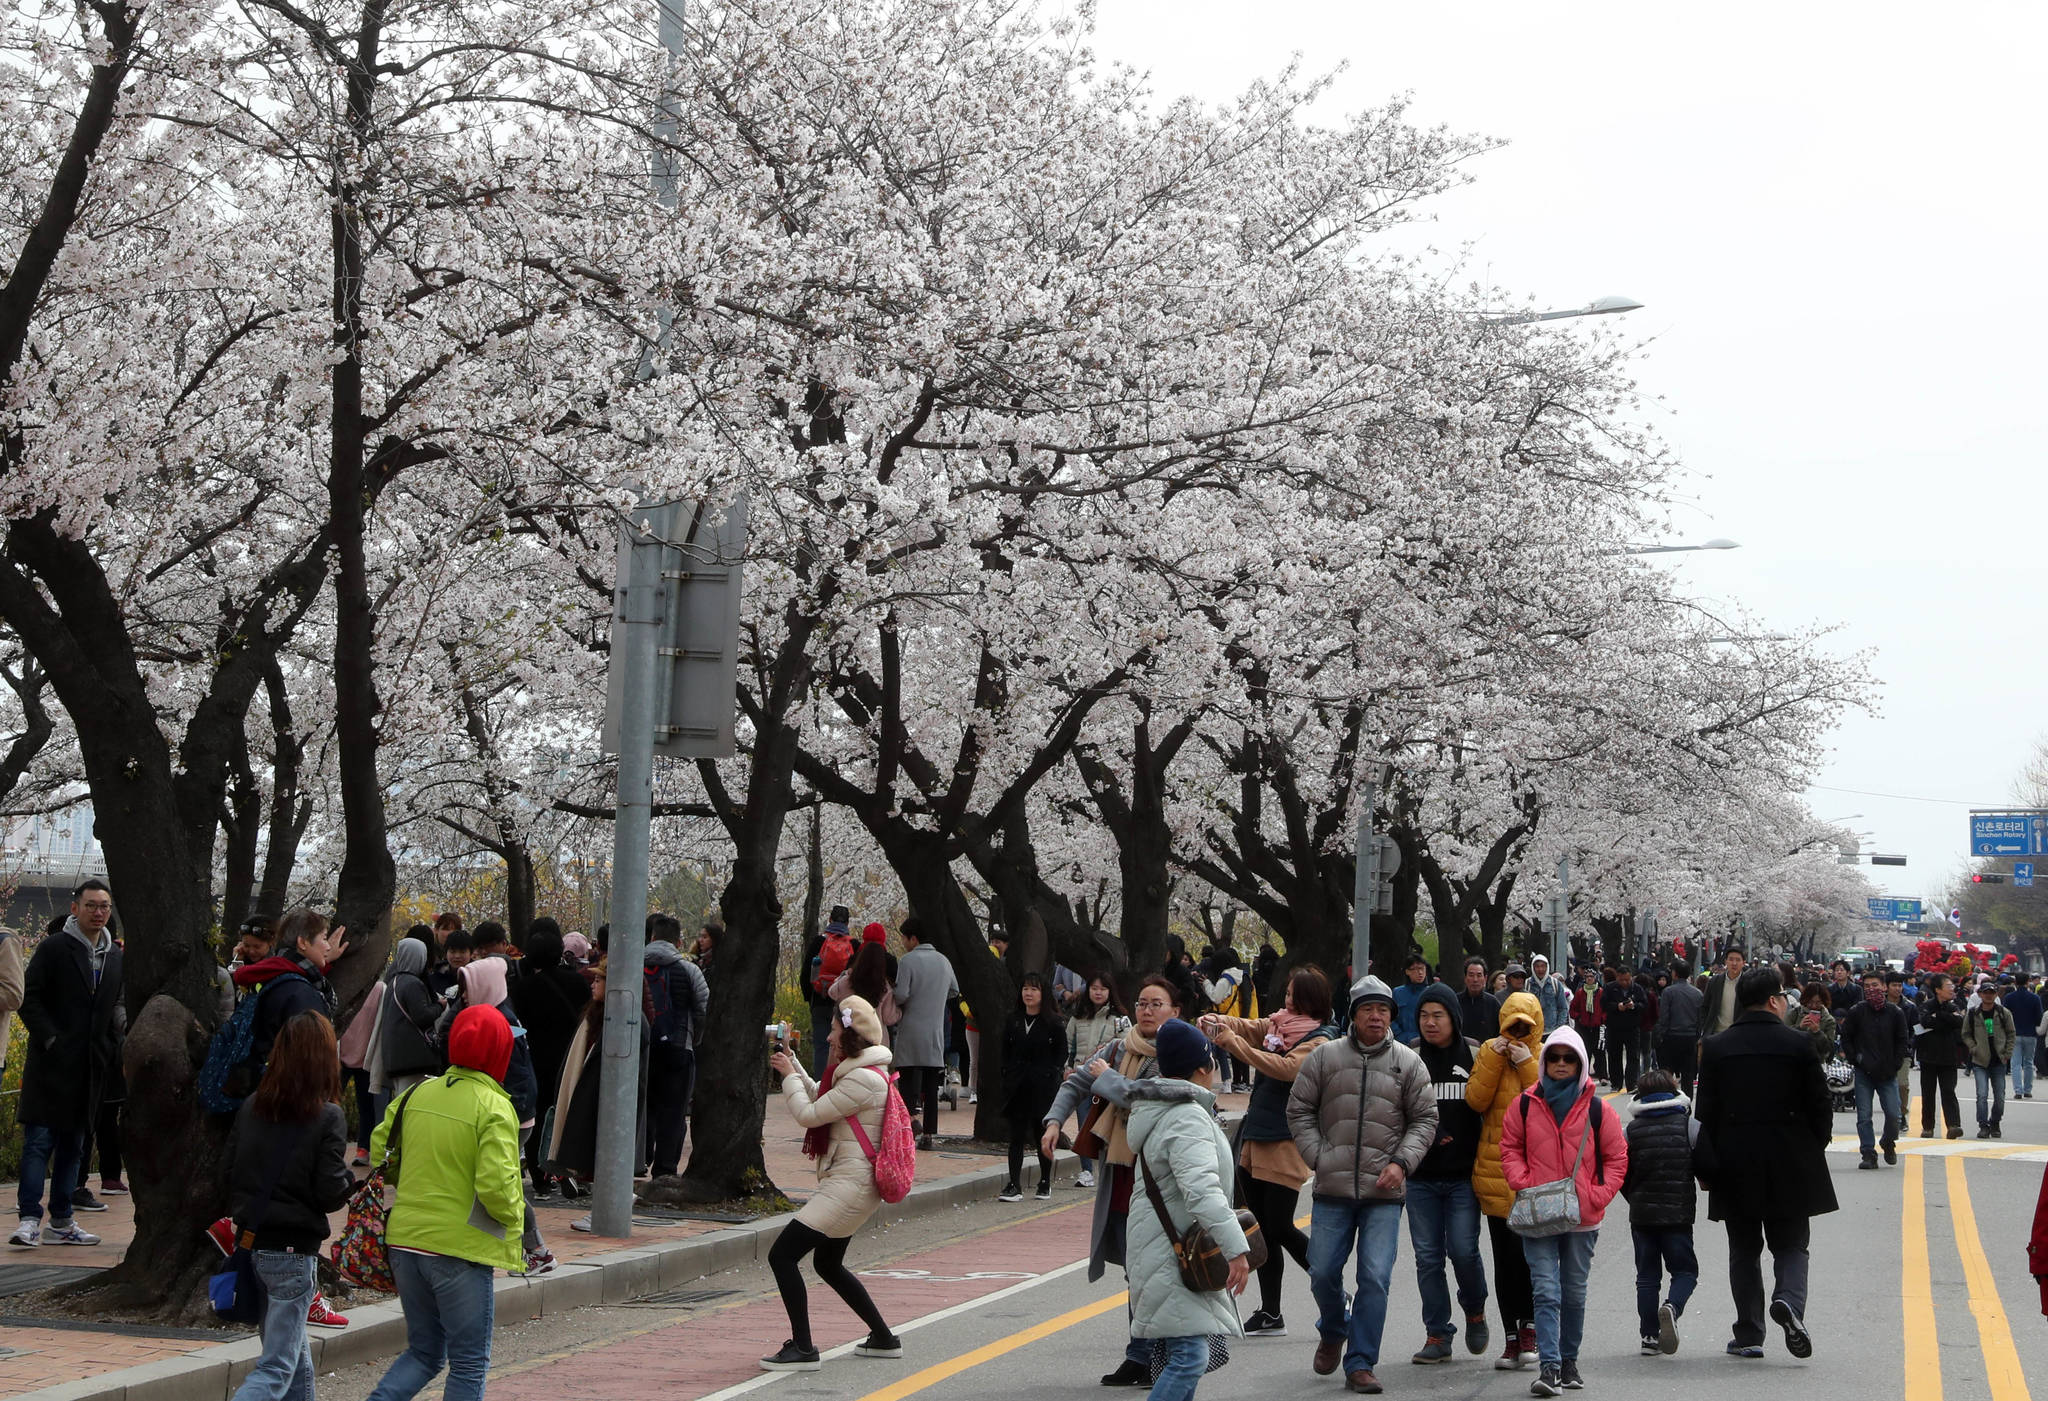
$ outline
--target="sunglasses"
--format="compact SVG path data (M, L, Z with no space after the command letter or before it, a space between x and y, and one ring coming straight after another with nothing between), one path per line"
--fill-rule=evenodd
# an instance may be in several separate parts
M1545 1053L1543 1058L1544 1064L1556 1064L1577 1063L1578 1057L1567 1051Z

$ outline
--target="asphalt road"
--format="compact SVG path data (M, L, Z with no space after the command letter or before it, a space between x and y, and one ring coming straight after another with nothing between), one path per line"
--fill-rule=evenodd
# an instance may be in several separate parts
M1816 1221L1808 1324L1816 1344L1810 1362L1791 1360L1774 1329L1762 1362L1723 1356L1731 1318L1722 1230L1703 1219L1695 1235L1703 1274L1674 1357L1639 1357L1625 1207L1617 1203L1596 1249L1581 1365L1591 1391L1639 1395L1807 1399L1814 1387L1910 1401L2026 1401L2037 1376L2048 1400L2048 1328L2024 1253L2048 1152L2048 1103L2009 1104L2003 1142L1906 1140L1899 1168L1857 1170L1852 1116L1839 1116L1832 1163L1842 1210ZM1120 1271L1091 1286L1083 1270L1089 1193L1062 1188L1051 1206L994 1204L861 1239L849 1257L907 1343L900 1362L831 1355L817 1374L760 1374L751 1363L788 1333L764 1267L712 1277L682 1303L591 1310L506 1330L495 1349L490 1395L503 1401L660 1397L665 1401L909 1401L978 1401L989 1396L1063 1401L1106 1395L1095 1379L1118 1361L1125 1328ZM1423 1340L1411 1258L1403 1239L1379 1372L1389 1395L1455 1398L1525 1396L1532 1372L1495 1372L1490 1354L1423 1368L1406 1360ZM1341 1379L1312 1376L1313 1312L1304 1276L1290 1266L1284 1298L1290 1337L1238 1341L1231 1364L1202 1382L1204 1401L1242 1401L1298 1392L1344 1395ZM850 1343L861 1331L848 1312L813 1280L812 1307L820 1347ZM354 1401L368 1394L382 1368L360 1368L319 1379L322 1401Z

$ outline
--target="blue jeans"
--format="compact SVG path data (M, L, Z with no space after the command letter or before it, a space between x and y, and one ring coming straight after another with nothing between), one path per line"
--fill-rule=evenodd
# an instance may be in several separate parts
M315 1290L316 1256L285 1251L259 1250L253 1252L254 1269L267 1294L260 1328L263 1355L235 1393L232 1401L313 1401L313 1368L307 1336L307 1311Z
M1979 1127L1996 1126L2001 1122L2005 1095L2006 1067L1993 1062L1990 1066L1972 1066L1976 1089L1976 1110ZM1987 1098L1991 1104L1987 1118Z
M1391 1276L1398 1249L1402 1203L1398 1201L1329 1201L1318 1199L1313 1202L1309 1242L1310 1289L1319 1309L1318 1333L1325 1341L1348 1340L1342 1368L1345 1373L1376 1368L1385 1320ZM1355 1296L1347 1317L1345 1305L1345 1266L1356 1246Z
M51 1223L59 1227L70 1226L73 1217L72 1194L80 1181L85 1130L54 1129L46 1125L24 1124L22 1161L18 1189L18 1207L20 1218L39 1220L43 1217L42 1197L46 1178L49 1186Z
M1458 1282L1457 1299L1464 1317L1483 1316L1488 1297L1487 1281L1479 1250L1479 1206L1469 1179L1409 1181L1406 1186L1409 1232L1414 1255L1427 1337L1451 1339L1457 1335L1444 1268L1448 1256Z
M389 1254L406 1325L408 1346L387 1371L367 1401L408 1401L439 1374L445 1359L449 1375L443 1394L446 1401L481 1401L488 1371L494 1308L493 1268L451 1256L425 1255L395 1248Z
M1885 1119L1882 1143L1887 1149L1895 1143L1902 1129L1903 1121L1896 1078L1874 1082L1859 1069L1854 1072L1854 1093L1859 1141L1862 1154L1868 1156L1875 1152L1873 1120L1873 1096L1882 1107Z
M1676 1315L1681 1315L1698 1282L1698 1266L1691 1229L1687 1227L1650 1230L1631 1229L1636 1265L1636 1287L1640 1336L1653 1339L1660 1332L1659 1304L1667 1297ZM1671 1276L1668 1295L1662 1289L1662 1275L1667 1267Z
M1597 1229L1544 1237L1524 1237L1523 1243L1531 1274L1539 1363L1554 1366L1565 1360L1576 1361L1583 1333L1586 1290L1598 1233Z
M1209 1361L1209 1342L1205 1335L1162 1338L1166 1351L1165 1365L1149 1391L1147 1401L1191 1401Z
M2035 1035L2016 1035L2014 1053L2011 1067L2012 1091L2014 1095L2032 1095L2038 1039Z

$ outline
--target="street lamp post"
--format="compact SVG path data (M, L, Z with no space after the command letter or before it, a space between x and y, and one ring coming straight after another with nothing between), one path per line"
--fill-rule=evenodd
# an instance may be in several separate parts
M1488 325L1513 325L1537 323L1595 315L1624 313L1641 308L1643 304L1625 296L1610 296L1600 298L1583 307L1535 312L1523 312L1482 315L1482 323Z
M1699 544L1629 546L1605 552L1616 555L1645 555L1705 551L1722 551L1740 548L1739 542L1723 537L1718 537Z

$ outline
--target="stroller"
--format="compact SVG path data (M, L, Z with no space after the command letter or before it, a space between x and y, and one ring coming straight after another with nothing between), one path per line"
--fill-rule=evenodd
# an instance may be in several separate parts
M1854 1110L1854 1070L1846 1060L1838 1055L1825 1064L1825 1075L1829 1092L1831 1109L1835 1112L1846 1112Z

